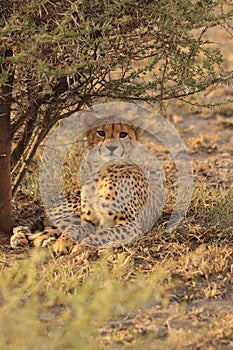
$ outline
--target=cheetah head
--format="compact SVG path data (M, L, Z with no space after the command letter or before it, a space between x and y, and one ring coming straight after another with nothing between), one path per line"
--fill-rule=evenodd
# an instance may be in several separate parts
M135 126L122 123L110 123L97 126L88 131L87 136L87 144L89 148L96 147L98 148L98 151L103 159L108 160L119 158L127 158L129 154L134 146L134 142L132 141L137 141L139 137L139 129Z

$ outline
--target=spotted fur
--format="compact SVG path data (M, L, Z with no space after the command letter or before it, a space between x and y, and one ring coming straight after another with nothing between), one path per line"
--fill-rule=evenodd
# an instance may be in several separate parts
M50 219L55 227L47 227L44 231L37 233L31 232L31 225L17 226L11 239L11 246L15 248L27 245L40 247L51 246L58 253L66 253L72 250L77 243L82 245L111 247L128 243L150 230L156 220L160 215L164 199L161 175L157 166L153 166L153 157L149 158L144 149L138 142L140 130L136 127L123 123L106 123L91 129L87 133L86 138L88 153L80 166L79 177L80 190L68 199L62 197L55 200L50 212Z

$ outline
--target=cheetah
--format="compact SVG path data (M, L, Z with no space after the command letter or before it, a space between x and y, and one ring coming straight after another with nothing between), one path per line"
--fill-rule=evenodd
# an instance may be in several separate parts
M26 225L15 227L11 239L11 246L15 248L26 245L39 247L52 246L56 253L66 253L71 251L76 244L80 245L98 247L107 247L120 246L131 242L150 230L161 214L164 201L163 179L160 168L152 155L149 156L145 149L139 142L141 132L140 128L120 120L115 121L110 118L100 121L85 134L87 154L81 163L79 173L79 181L80 189L67 199L63 196L56 198L49 212L49 219L53 225L38 233L33 233L30 226Z

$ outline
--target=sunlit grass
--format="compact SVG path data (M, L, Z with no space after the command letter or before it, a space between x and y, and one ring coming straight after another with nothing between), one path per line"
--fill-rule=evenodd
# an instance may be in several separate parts
M100 328L111 318L123 318L142 307L159 304L166 306L168 299L168 290L172 287L167 278L167 273L161 269L149 275L138 273L131 279L127 278L128 263L126 255L121 254L117 263L110 263L109 254L105 253L103 257L91 266L91 271L83 275L82 268L67 264L63 265L61 260L56 260L47 253L34 251L31 257L16 263L12 262L11 267L4 267L0 277L0 311L1 315L0 322L0 349L98 349L100 342Z
M223 301L220 309L214 303L213 310L208 312L212 300L218 302L230 296L231 291L233 267L232 230L232 215L233 205L231 189L215 186L200 181L195 184L192 201L187 216L173 233L165 233L163 223L131 245L125 247L108 250L100 249L82 248L74 255L55 257L47 250L34 250L6 255L3 250L0 257L1 274L0 279L0 349L12 350L20 349L111 349L118 346L136 349L181 349L187 347L205 350L213 344L213 349L226 342L231 344L233 335L232 313L233 307ZM172 208L168 199L164 215L168 218ZM202 329L197 328L197 324L201 325ZM195 299L200 301L195 305Z

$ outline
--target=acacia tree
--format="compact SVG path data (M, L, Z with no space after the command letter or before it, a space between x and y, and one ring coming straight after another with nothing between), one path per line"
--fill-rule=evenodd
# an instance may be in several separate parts
M93 0L0 0L0 53L1 57L0 76L1 89L0 106L0 231L10 232L13 226L11 199L24 175L39 145L57 121L91 104L98 99L144 100L160 102L173 98L183 98L201 91L220 81L226 81L232 78L231 73L222 69L222 57L219 50L210 48L205 36L209 28L218 25L224 26L227 30L231 29L228 21L232 18L233 12L229 1L198 1L182 0L166 1L148 0L144 1L136 0L101 1Z

